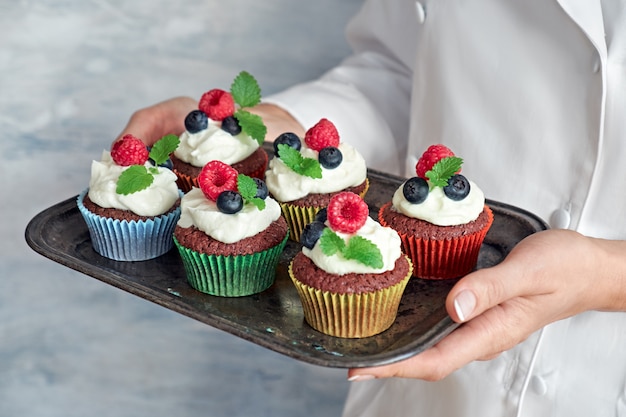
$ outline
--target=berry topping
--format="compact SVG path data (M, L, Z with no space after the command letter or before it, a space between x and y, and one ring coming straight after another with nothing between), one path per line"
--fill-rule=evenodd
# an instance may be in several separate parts
M110 153L113 160L116 164L121 166L140 165L145 164L149 157L149 152L145 144L139 139L130 134L126 134L120 140L115 142L112 146Z
M290 132L286 132L278 136L273 143L274 153L276 155L278 155L278 144L285 144L292 148L299 151L301 148L301 141L299 137L294 133Z
M302 232L300 239L301 244L309 249L312 249L317 241L319 240L325 227L326 227L324 223L319 221L313 221L305 226Z
M459 201L464 199L469 194L470 190L470 184L466 177L460 174L456 174L451 177L448 181L448 185L444 186L443 189L444 192L447 197L454 201Z
M324 207L317 212L314 218L315 221L319 221L323 223L327 221L327 209L328 208Z
M323 118L306 132L304 140L308 147L314 150L319 151L326 147L331 146L335 147L339 146L340 140L338 132L334 124L327 119Z
M341 163L343 158L340 150L336 147L331 146L327 146L319 151L318 159L321 166L327 169L333 169L338 167Z
M427 198L429 191L429 186L426 180L422 178L418 177L412 177L405 182L403 186L403 194L407 201L414 204L419 204L423 202Z
M426 173L431 170L434 165L440 160L446 157L454 156L454 153L450 149L443 145L439 144L435 145L431 145L422 155L418 161L416 165L416 172L417 176L422 178L427 179Z
M241 126L239 124L238 120L233 116L227 116L222 120L221 129L234 136L240 133L242 130Z
M230 166L220 161L215 160L207 163L201 171L198 177L198 183L204 195L210 200L215 201L222 192L228 190L233 191L237 191L237 182L238 172Z
M369 209L366 203L357 194L350 192L342 192L332 197L327 208L327 219L332 230L343 233L352 234L361 228L365 223L369 214Z
M205 112L198 110L192 110L186 117L184 121L185 127L188 132L193 134L202 131L208 127L208 118Z
M242 196L238 192L230 190L226 190L221 192L218 196L216 202L217 207L220 212L227 214L233 214L239 212L243 208L244 202Z
M257 188L257 189L256 193L254 197L259 198L264 200L268 197L269 193L266 183L262 180L258 178L251 178L255 181Z
M203 94L199 102L199 109L204 112L207 116L213 120L220 121L229 116L233 115L235 111L235 103L233 97L229 92L219 89L213 89Z

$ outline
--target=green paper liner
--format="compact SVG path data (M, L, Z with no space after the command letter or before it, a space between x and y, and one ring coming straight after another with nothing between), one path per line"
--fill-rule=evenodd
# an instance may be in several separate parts
M481 246L490 227L493 222L493 214L490 208L485 205L489 220L485 226L477 232L455 238L445 239L431 239L398 232L402 242L402 249L411 259L414 265L414 271L413 275L419 278L436 280L458 278L468 274L473 271L477 263ZM381 225L394 228L386 222L382 216L383 211L392 203L387 203L380 209L378 218Z
M409 270L407 276L397 283L389 287L373 292L357 294L340 294L316 289L301 282L294 276L291 262L289 266L289 275L297 290L301 301L305 320L315 330L334 337L349 338L363 338L376 335L388 329L394 323L402 296L408 282L412 275L412 265L410 259L404 255L409 265Z
M180 254L189 284L198 291L215 296L228 297L240 297L255 294L263 291L271 286L275 279L276 268L288 238L286 235L280 244L263 251L247 255L213 255L197 252L183 246L173 237L174 243Z
M290 202L279 203L282 210L283 216L287 222L290 232L290 239L296 242L300 242L300 238L305 226L313 221L317 212L328 205L316 206L301 206L293 204ZM366 177L366 184L359 196L364 198L369 188L369 181ZM329 202L331 197L339 192L329 194L328 200Z

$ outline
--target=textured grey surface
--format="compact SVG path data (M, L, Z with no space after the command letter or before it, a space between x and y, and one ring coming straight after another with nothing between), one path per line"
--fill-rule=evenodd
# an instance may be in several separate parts
M0 127L2 195L0 207L0 416L339 416L346 390L345 371L308 365L267 350L126 293L50 261L29 249L23 237L27 222L40 211L79 192L87 184L90 164L121 130L133 110L176 95L198 96L211 87L227 88L235 74L244 68L256 76L266 95L296 82L313 78L337 62L349 51L343 37L344 25L362 1L353 0L275 0L271 2L248 0L121 1L89 0L30 1L0 0Z

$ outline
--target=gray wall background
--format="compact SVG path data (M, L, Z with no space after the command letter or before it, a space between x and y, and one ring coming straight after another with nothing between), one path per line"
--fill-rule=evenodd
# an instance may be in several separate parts
M30 218L51 205L77 194L88 184L90 164L121 130L133 110L176 95L198 96L212 87L226 88L242 68L256 75L265 95L317 76L335 64L349 52L343 36L345 23L360 5L361 0L227 0L149 0L0 0L0 142L1 146L0 249L0 416L290 416L339 416L346 390L345 370L316 367L282 356L167 310L57 264L33 252L25 243L24 230Z

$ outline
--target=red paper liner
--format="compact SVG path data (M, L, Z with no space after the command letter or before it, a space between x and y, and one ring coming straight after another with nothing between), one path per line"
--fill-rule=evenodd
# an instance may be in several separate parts
M411 259L414 265L414 276L424 279L449 279L462 277L473 271L477 263L481 245L493 221L493 214L489 207L485 205L485 210L488 216L488 221L483 228L473 233L455 238L439 239L434 239L398 232L402 242L402 249ZM380 209L378 218L381 225L394 228L383 219L382 212L392 203L387 203Z

